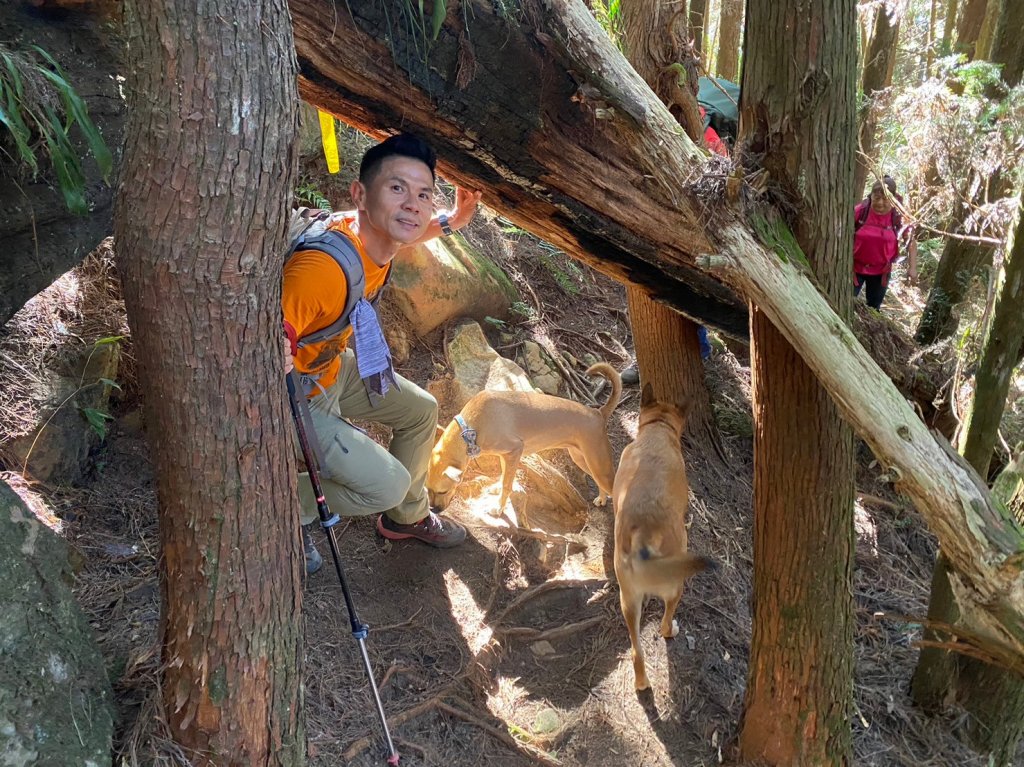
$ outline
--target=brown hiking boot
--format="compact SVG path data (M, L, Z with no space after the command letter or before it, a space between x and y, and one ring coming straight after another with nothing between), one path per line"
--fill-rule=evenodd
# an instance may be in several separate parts
M399 524L382 513L377 521L377 530L380 535L390 540L416 539L435 547L442 548L454 547L462 543L466 536L466 528L450 519L440 517L431 510L426 518L415 523L407 524Z

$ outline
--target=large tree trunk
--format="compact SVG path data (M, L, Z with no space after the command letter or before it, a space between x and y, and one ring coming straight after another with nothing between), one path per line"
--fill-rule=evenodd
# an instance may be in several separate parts
M997 296L975 379L975 393L966 421L964 444L961 451L966 459L982 477L986 478L1017 355L1024 339L1024 216L1020 216L1011 251L1006 255L997 285ZM1018 675L973 659L962 658L957 679L960 701L972 715L971 740L979 750L990 753L995 765L1010 765L1014 759L1019 741L1024 732L1024 680Z
M959 317L956 310L966 297L973 281L984 268L991 265L992 247L963 239L950 237L945 242L915 335L915 340L922 345L929 345L953 335L957 330ZM948 231L963 233L963 225L971 208L967 204L961 204L947 226ZM974 178L966 186L966 196L973 204L977 201L970 189L980 188L980 179Z
M1021 215L1012 240L1012 249L1006 254L996 285L996 298L990 324L987 330L975 379L974 398L966 418L965 435L962 454L983 478L987 476L993 450L996 444L998 427L1005 407L1012 375L1024 337L1024 215Z
M853 667L853 439L836 406L809 367L765 313L756 308L751 318L752 386L755 421L753 634L740 745L743 758L775 765L847 765L852 760L850 710ZM799 212L788 222L822 289L842 317L848 318L852 307L849 270L852 231L833 225L848 216L854 159L851 139L855 130L856 27L855 0L830 0L804 12L799 0L749 5L739 148L746 164L768 168L786 209ZM808 100L804 88L821 88ZM810 71L820 78L817 85L807 79Z
M718 53L716 63L716 72L719 77L732 81L736 81L739 73L739 64L740 42L744 4L743 0L722 0L719 29Z
M969 61L979 57L976 53L976 46L986 15L987 0L966 0L960 19L957 31L956 51L965 55Z
M20 171L10 166L7 156L0 154L3 179L0 183L0 241L4 244L0 259L0 325L6 323L28 300L74 266L110 234L114 190L106 184L76 131L71 136L83 159L89 214L79 216L70 214L54 179L47 172L36 179L19 177ZM101 19L75 12L66 21L44 20L30 10L27 3L0 3L0 40L45 40L44 48L68 71L74 62L75 71L95 73L85 82L73 77L71 82L88 107L90 116L112 152L116 163L120 153L125 111L114 74L120 71L120 53Z
M957 567L957 599L987 627L984 641L1010 662L1024 666L1024 579L1017 556L1024 537L1005 518L975 474L937 441L817 290L796 247L758 204L741 208L724 197L724 183L698 174L704 157L680 131L674 119L626 63L582 3L524 0L518 25L481 0L467 2L447 17L427 56L407 24L390 25L380 4L351 4L326 37L321 20L334 17L327 0L291 0L303 98L379 136L383 126L400 126L427 134L439 153L440 172L459 183L484 190L484 200L515 223L612 276L642 288L699 321L744 336L733 288L750 297L798 351L878 458L899 471L897 487L916 503ZM800 90L812 103L827 85L811 75ZM834 221L818 221L834 237ZM746 189L756 201L760 186ZM471 35L462 26L469 19Z
M946 56L952 52L953 38L953 32L955 28L958 8L959 8L959 0L946 0L945 11L943 21L943 32L940 49L940 56Z
M331 37L322 35L324 18L333 18L333 6L326 0L291 0L303 99L374 135L382 136L402 125L430 135L443 173L455 182L485 190L484 201L522 227L609 276L635 285L694 320L743 340L749 331L746 304L718 278L694 267L694 256L716 251L702 224L703 206L686 183L707 156L680 132L674 116L653 99L647 85L628 65L582 3L523 2L523 22L518 26L483 1L464 3L466 13L451 11L425 64L422 38L378 3L354 4L340 17Z
M704 55L706 39L708 11L710 0L689 0L689 25L694 47L699 58L706 66L708 62L708 56Z
M650 383L657 398L666 401L676 401L682 394L691 397L692 407L686 428L689 436L705 446L717 444L719 439L715 426L697 336L697 325L688 318L657 303L642 290L631 288L627 294L637 365L644 383ZM674 64L688 62L692 55L673 28L677 15L670 5L659 0L626 0L620 5L621 43L631 65L670 109L693 142L702 143L702 129L691 85L681 76L664 77L667 68Z
M197 5L183 0L135 1L127 6L129 122L116 214L116 244L128 314L139 359L146 414L159 482L161 558L163 700L170 732L196 766L303 765L305 756L301 693L301 557L295 490L296 469L283 386L280 274L290 192L296 169L297 100L294 53L288 9L284 0L256 0L243 6L224 0Z
M886 3L880 3L876 13L873 33L866 57L863 72L863 84L864 102L859 123L859 143L854 180L854 194L856 199L863 195L867 178L874 160L875 135L878 119L873 101L877 93L891 84L896 56L896 50L899 33L900 19L894 7L891 13Z

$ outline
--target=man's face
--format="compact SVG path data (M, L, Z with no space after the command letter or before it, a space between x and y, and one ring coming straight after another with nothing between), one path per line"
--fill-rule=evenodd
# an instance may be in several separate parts
M382 162L368 183L353 182L352 195L357 207L365 219L361 224L369 224L377 235L400 244L407 244L419 240L431 218L434 181L430 168L420 160L401 156L390 156Z

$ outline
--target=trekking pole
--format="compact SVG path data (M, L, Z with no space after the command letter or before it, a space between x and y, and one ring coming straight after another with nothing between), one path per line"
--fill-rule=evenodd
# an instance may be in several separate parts
M391 765L399 765L399 755L393 743L365 644L369 627L359 620L342 566L334 527L340 520L336 514L332 514L325 499L317 470L317 465L301 413L301 387L296 385L297 375L293 369L286 377L290 403L303 457L315 495L321 526L325 529L336 571L341 585L353 635L358 643L389 752L387 763Z

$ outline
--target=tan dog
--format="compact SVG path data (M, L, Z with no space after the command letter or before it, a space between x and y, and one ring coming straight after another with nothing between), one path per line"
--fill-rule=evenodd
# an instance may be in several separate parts
M610 382L612 391L608 401L598 410L570 400L535 392L499 391L482 391L470 399L456 418L444 430L432 452L426 483L432 505L443 508L447 505L472 455L492 454L500 457L502 468L502 491L498 509L501 514L511 493L517 468L522 456L553 448L566 448L575 464L593 478L599 489L594 505L603 506L611 496L615 469L613 453L607 434L607 420L621 398L620 375L607 363L597 363L587 370L587 375L600 374Z
M614 567L620 590L620 604L631 641L636 690L643 690L649 687L639 635L641 613L646 596L656 596L664 600L665 608L661 624L661 635L666 638L676 637L679 628L673 616L681 598L685 579L715 564L712 560L687 553L687 532L685 522L688 505L688 484L680 441L689 408L689 400L676 405L656 402L649 384L642 391L638 436L623 452L615 479Z

